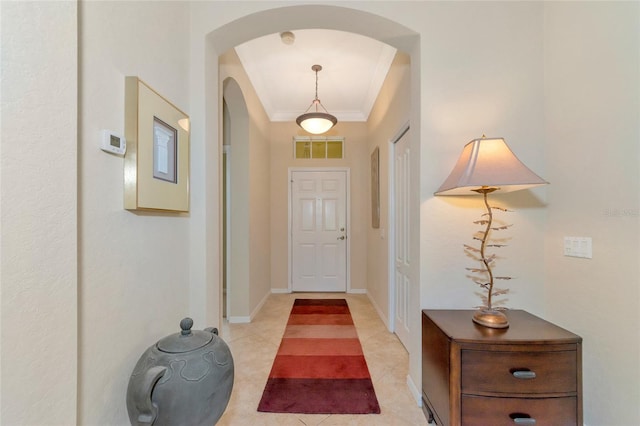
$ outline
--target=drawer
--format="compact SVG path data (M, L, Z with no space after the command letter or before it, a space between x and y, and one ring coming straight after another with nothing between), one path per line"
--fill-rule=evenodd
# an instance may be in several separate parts
M514 352L463 350L461 354L461 393L480 394L504 394L564 394L577 392L577 351L556 351L552 352L534 351Z
M524 398L507 398L467 396L463 395L461 401L461 424L467 426L504 426L524 425L547 426L577 426L577 398L573 397L555 398L540 398L536 399Z

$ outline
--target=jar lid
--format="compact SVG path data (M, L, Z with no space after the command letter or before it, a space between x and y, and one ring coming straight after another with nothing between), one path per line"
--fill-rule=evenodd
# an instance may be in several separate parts
M193 321L191 318L185 318L179 323L182 331L178 333L172 334L158 341L156 346L160 351L170 353L183 353L193 351L206 345L212 341L214 334L206 331L192 331Z

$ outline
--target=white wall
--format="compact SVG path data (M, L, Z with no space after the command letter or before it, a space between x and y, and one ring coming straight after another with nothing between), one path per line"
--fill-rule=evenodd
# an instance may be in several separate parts
M264 299L270 292L271 258L270 253L270 161L269 120L235 52L231 48L220 57L220 80L224 86L224 95L229 107L231 158L231 273L228 292L230 293L229 319L234 322L244 322L249 320Z
M585 423L591 425L627 426L640 424L640 225L640 2L554 2L546 4L544 17L545 39L545 126L547 177L551 183L548 190L548 215L545 248L545 304L547 317L583 337L583 378ZM580 259L563 256L563 236L580 236L593 237L593 259Z
M253 94L253 107L249 110L251 119L249 160L250 172L250 219L249 223L250 237L250 285L249 304L251 317L255 316L259 308L271 291L271 253L270 248L271 244L270 189L270 159L271 155L270 132L270 122L265 112L259 102L256 94Z
M410 57L402 52L398 52L390 68L383 85L370 113L367 123L367 152L362 160L367 161L374 149L378 147L380 151L379 165L380 203L380 226L377 230L371 227L370 220L367 229L367 284L367 293L384 321L388 324L389 310L389 238L391 230L389 220L389 169L390 141L410 119L411 81L411 68ZM369 195L367 208L369 218L371 214L371 196Z
M0 165L0 283L1 305L0 423L10 425L49 425L74 424L76 419L77 347L77 163L77 4L73 2L1 2L1 71L2 113Z
M464 272L467 263L461 251L478 211L476 202L436 198L431 195L449 172L464 143L482 134L502 136L525 163L552 183L547 189L505 197L500 201L516 210L508 219L514 223L512 244L504 253L504 272L514 276L510 305L540 313L585 337L585 423L625 425L640 423L638 408L638 246L638 142L638 3L464 2L340 2L347 10L319 6L295 7L300 2L81 2L79 23L80 59L80 170L76 169L74 84L75 2L37 3L2 2L2 166L1 177L2 393L2 422L62 423L75 417L74 371L79 371L79 424L126 424L123 399L128 374L141 351L176 325L175 318L193 312L197 326L217 325L219 298L219 154L221 97L218 85L217 56L242 41L271 32L321 24L373 36L412 53L412 134L420 140L421 238L421 286L416 307L468 307L477 303ZM122 210L122 160L96 150L95 132L104 127L122 131L123 77L137 74L192 117L192 202L189 216L136 215ZM560 236L571 233L594 237L594 260L581 262L556 255ZM419 330L411 354L411 376L419 384ZM595 170L563 161L586 147L594 153L582 155ZM79 325L76 321L75 253L79 253ZM75 332L79 326L79 366L75 366ZM38 345L25 345L24 334L39 338ZM357 11L377 13L374 25ZM13 99L24 101L25 109L11 110ZM40 348L49 348L46 366L42 364ZM232 22L247 15L249 26ZM76 192L78 188L79 226L76 222ZM576 177L564 180L566 166ZM264 15L250 15L269 8L278 8ZM27 366L28 376L14 374ZM66 149L47 143L53 138Z
M467 277L467 267L475 266L464 253L463 244L473 243L472 236L478 227L472 223L483 213L482 200L476 197L434 197L433 193L450 173L464 145L469 141L482 135L503 137L522 161L544 177L543 113L542 18L544 2L421 2L423 10L412 15L421 34L421 76L419 87L421 100L420 245L420 308L472 309L480 303L477 286ZM515 278L507 283L510 290L507 306L539 313L543 308L543 290L544 190L538 190L493 197L495 203L515 211L506 215L505 220L514 226L508 230L509 246L497 253L501 258L495 270ZM418 387L422 380L414 375L420 372L420 345L415 343L410 352L411 376ZM421 340L416 332L414 340Z
M427 19L427 32L423 33L423 59L425 79L423 84L422 189L422 259L423 271L422 306L432 308L472 308L482 302L475 294L479 289L467 276L466 267L478 266L464 255L463 244L473 244L472 236L479 228L471 222L478 220L484 209L481 197L434 197L433 193L448 176L465 144L483 135L503 137L517 156L533 170L544 177L543 50L542 17L543 3L525 2L463 3L435 3ZM511 276L507 306L541 313L544 275L541 266L543 262L544 189L491 197L496 205L501 205L515 211L497 216L513 226L501 236L510 238L508 246L495 253L500 256L495 269L501 275Z
M190 239L190 214L137 213L123 210L123 158L102 152L98 145L100 128L124 132L124 76L136 75L186 113L190 114L188 61L189 43L189 4L177 2L82 2L80 9L80 63L79 222L79 393L79 423L86 425L127 424L125 397L130 373L142 352L167 334L179 331L179 321L186 316L193 316L196 328L201 329L213 324L203 323L204 313L190 309ZM191 144L201 143L191 137Z
M271 187L271 232L273 237L271 241L271 283L273 290L279 292L286 291L288 287L288 203L289 176L288 171L290 167L348 167L350 171L350 228L348 232L349 237L350 257L349 291L362 292L367 288L366 258L367 260L366 231L370 223L369 206L369 165L367 153L366 130L365 122L341 122L322 136L337 136L345 138L343 159L314 160L310 159L294 159L293 154L293 138L297 136L310 136L294 122L276 122L271 124L271 173L270 177Z
M250 210L249 201L250 193L249 170L249 118L247 110L247 106L239 86L233 78L223 78L224 94L228 115L226 120L224 132L228 135L230 150L228 154L230 159L229 182L230 187L229 194L229 249L227 253L229 270L227 276L227 319L232 322L247 322L250 310L249 305L250 283L250 237L249 216ZM221 57L221 70L225 69L225 59Z

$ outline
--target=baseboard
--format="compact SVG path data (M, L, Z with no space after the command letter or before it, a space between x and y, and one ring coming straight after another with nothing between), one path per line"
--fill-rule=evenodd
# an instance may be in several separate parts
M293 292L286 288L272 288L271 291L272 294L289 294ZM367 294L367 290L365 289L349 289L346 293L353 294Z
M393 331L388 322L388 319L383 313L379 306L369 293L367 293L368 298L370 302L378 314L378 315L385 325L388 331L393 332Z
M271 293L267 293L256 307L251 313L250 316L231 316L227 319L229 323L234 323L238 324L243 323L250 323L255 316L259 313Z
M407 385L416 402L418 407L422 407L422 401L421 392L415 384L412 379L410 375L407 375Z
M250 318L250 322L257 315L262 308L264 304L265 304L271 293L269 292L267 292L263 298L258 304L255 309L251 312Z

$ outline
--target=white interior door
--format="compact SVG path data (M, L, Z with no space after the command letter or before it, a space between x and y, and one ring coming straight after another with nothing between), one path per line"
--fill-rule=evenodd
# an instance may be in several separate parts
M393 144L393 166L394 172L393 183L394 195L393 212L395 220L394 229L394 245L393 249L394 257L394 316L393 323L394 330L402 344L408 349L409 333L409 301L411 281L411 268L412 254L410 248L411 223L410 218L410 163L409 132L408 130Z
M347 186L346 171L291 171L291 196L291 275L293 291L328 292L346 292L347 250Z

